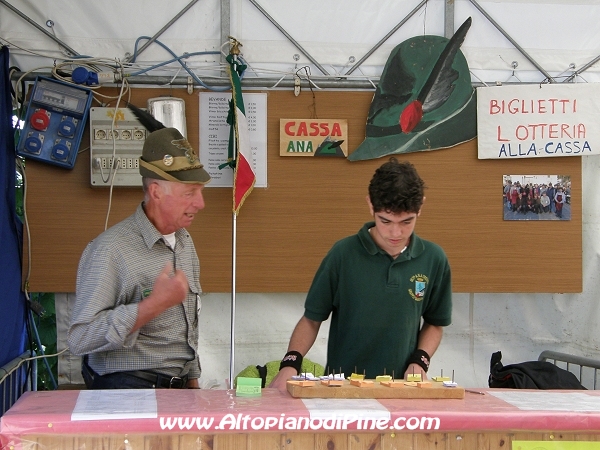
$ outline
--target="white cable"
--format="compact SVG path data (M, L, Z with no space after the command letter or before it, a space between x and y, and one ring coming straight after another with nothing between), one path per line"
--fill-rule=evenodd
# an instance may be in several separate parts
M366 75L362 72L362 68L360 66L356 68L358 69L358 70L366 79L373 87L375 90L377 87L377 86L370 77Z
M287 75L283 75L271 88L276 88L280 82L284 80L285 79Z
M112 203L112 199L114 183L114 179L119 168L121 164L121 160L115 161L116 155L116 142L114 130L120 101L122 97L126 83L124 79L121 84L121 89L118 97L116 103L110 130L113 142L112 164L114 171L111 178L109 175L110 181L109 198L104 228L106 230L108 227L108 222Z
M15 44L2 37L0 37L0 42L3 41L7 43L9 47L12 47L17 48L28 54L29 54L49 59L55 59L55 57L45 54L26 49Z
M27 263L26 272L23 289L27 299L29 300L29 281L31 273L31 268L32 264L31 257L31 237L29 224L27 214L27 181L25 168L21 157L16 157L16 163L20 171L22 178L23 200L23 220L25 228L25 234L27 242Z
M47 354L30 357L26 358L22 358L20 362L14 367L9 371L5 371L5 372L0 379L0 384L4 382L5 379L21 367L23 363L34 360L47 358L59 356L68 350L67 347L59 352L54 354L47 355ZM0 370L4 371L3 369Z

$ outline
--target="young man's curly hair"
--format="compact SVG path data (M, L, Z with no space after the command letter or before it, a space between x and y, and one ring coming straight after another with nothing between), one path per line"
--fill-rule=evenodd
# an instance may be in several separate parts
M378 168L375 172L369 184L369 196L375 212L386 211L384 212L399 213L404 212L415 213L419 212L423 203L425 184L418 174L414 166L409 161L399 162L395 157L391 157L389 161Z

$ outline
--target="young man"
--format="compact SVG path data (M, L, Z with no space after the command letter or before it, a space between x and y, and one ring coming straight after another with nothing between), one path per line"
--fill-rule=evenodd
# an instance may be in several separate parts
M70 352L84 356L82 371L87 387L91 389L144 388L174 388L197 387L201 370L197 352L200 282L200 267L193 241L186 229L200 210L204 208L203 186L211 180L188 141L174 128L164 128L150 133L144 144L140 165L145 198L133 215L107 230L87 245L81 257L77 273L76 296L68 337Z
M304 314L293 331L286 356L282 360L279 373L270 386L284 389L287 378L297 374L303 357L313 345L322 322L331 316L326 367L330 373L341 371L347 376L356 371L371 379L385 373L400 378L410 374L421 374L425 380L430 359L441 342L443 326L451 324L451 272L446 256L439 246L418 237L413 231L424 201L424 183L411 163L398 161L393 157L376 171L370 182L367 203L374 221L366 223L358 233L338 241L326 255L315 276L306 298Z

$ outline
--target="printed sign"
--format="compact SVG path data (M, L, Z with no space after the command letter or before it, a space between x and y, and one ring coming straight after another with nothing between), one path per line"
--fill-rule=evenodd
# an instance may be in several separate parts
M348 153L347 142L348 138L347 129L347 121L335 119L280 119L280 156L316 156L347 157Z
M600 128L596 125L600 117L600 84L596 83L568 84L548 84L484 87L477 89L477 113L478 159L506 159L563 156L582 156L600 154Z
M231 92L225 92L221 93L209 92L200 94L200 142L199 146L200 158L211 178L211 182L205 186L210 187L233 187L233 171L230 167L220 168L220 166L228 160L228 150L230 126L227 122ZM267 96L263 93L244 93L244 101L248 126L248 132L251 148L252 163L256 176L256 182L255 187L267 187L267 129L266 124L267 112Z

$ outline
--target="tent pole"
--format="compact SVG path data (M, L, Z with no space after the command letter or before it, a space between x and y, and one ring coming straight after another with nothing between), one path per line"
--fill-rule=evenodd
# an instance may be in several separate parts
M176 21L192 7L199 0L193 0L185 7L164 26L153 36L138 49L135 55L136 57L141 53L150 45ZM125 58L125 62L130 62L134 55L133 54Z
M324 75L329 75L329 74L322 65L317 62L292 36L271 16L269 14L256 0L249 0L272 24L283 33L286 38L292 43L296 46L296 48L308 58Z
M476 0L469 0L486 18L497 30L501 32L504 36L528 61L536 67L538 71L542 73L548 80L551 83L555 82L554 78L529 55L498 23L478 4Z
M49 32L26 15L13 6L9 4L6 0L0 0L0 4L1 3L14 12L29 23L39 30L47 36L56 42L73 56L79 56L79 53L63 42L51 33Z
M417 12L427 3L427 0L423 0L401 21L389 32L370 50L358 61L343 75L349 75L361 65L367 59L382 45L400 28Z

